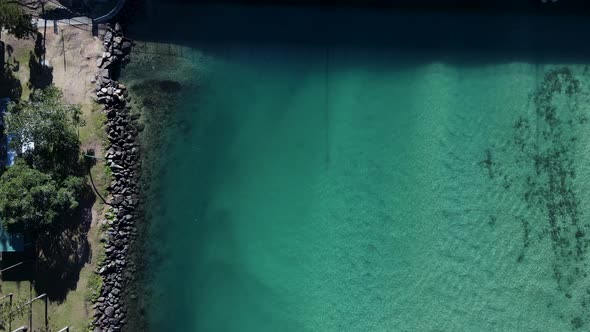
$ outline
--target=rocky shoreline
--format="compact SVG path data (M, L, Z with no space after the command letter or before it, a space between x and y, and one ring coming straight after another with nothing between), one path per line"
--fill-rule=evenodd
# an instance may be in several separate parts
M136 267L130 256L130 249L137 235L137 229L135 223L139 216L138 208L140 193L139 187L140 167L138 132L134 123L135 119L130 115L130 97L126 87L113 79L123 65L129 62L133 42L124 36L120 25L111 26L107 24L104 36L104 53L97 63L98 69L96 95L98 102L104 105L103 111L106 115L106 127L108 142L105 161L112 172L113 180L108 188L110 196L109 208L104 222L107 226L105 246L105 258L96 271L102 279L102 287L93 307L94 317L92 324L93 331L121 331L127 320L127 309L124 299L137 296L128 287L134 279Z

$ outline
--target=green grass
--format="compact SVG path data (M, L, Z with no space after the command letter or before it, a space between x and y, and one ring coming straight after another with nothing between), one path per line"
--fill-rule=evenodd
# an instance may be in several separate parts
M102 278L97 274L96 273L92 273L89 278L87 282L87 286L86 293L84 298L87 303L90 304L94 302L100 295L103 283Z
M106 115L101 111L102 109L100 105L94 103L91 105L85 105L83 108L83 118L85 122L85 125L79 128L79 136L80 140L83 145L91 143L97 141L101 141L106 139L106 134L104 130L104 125L106 121Z
M22 91L21 99L25 100L29 98L31 91L29 84L29 67L28 69L29 61L29 52L33 50L25 47L16 47L11 58L7 57L6 61L13 64L15 59L19 64L19 70L13 73L19 79L21 83Z
M109 165L105 164L104 166L105 172L105 176L110 179L111 177L112 179L113 173L111 167Z

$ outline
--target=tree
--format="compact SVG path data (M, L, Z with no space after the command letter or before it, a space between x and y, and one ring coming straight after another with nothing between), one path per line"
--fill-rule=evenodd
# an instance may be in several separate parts
M35 148L26 150L23 156L33 168L52 175L56 181L61 182L71 175L82 176L84 171L80 156L79 141L76 131L77 126L83 125L79 106L67 104L63 101L62 94L57 88L51 86L42 90L35 90L28 101L22 101L9 107L9 112L6 116L6 132L14 137L12 147L19 151L23 151L23 146L27 147L33 144Z
M81 182L73 179L68 179L61 188L50 176L28 166L24 161L20 159L0 177L0 216L3 228L12 233L27 232L35 234L43 231L62 217L74 211L77 207Z
M29 300L25 297L15 295L12 304L5 298L0 304L0 326L3 330L7 328L10 321L14 321L22 317L27 313L29 308L27 304Z
M9 106L9 111L5 117L5 132L13 138L11 145L16 151L21 152L15 164L0 177L0 219L4 227L10 232L20 232L41 233L50 226L74 213L81 199L88 190L84 177L84 165L81 161L79 142L76 132L76 127L82 124L80 107L65 103L58 88L51 86L42 90L34 90L29 99Z
M36 35L36 26L32 23L32 15L25 12L21 3L15 0L0 0L0 30L3 28L18 38L25 38Z

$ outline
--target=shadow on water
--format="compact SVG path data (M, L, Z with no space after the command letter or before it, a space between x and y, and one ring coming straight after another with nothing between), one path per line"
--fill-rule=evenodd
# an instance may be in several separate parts
M175 21L175 24L158 25L158 29L145 29L142 24L154 24L150 21L138 22L132 32L133 37L142 40L167 42L207 49L241 50L244 46L333 47L357 50L376 49L418 55L413 58L416 63L438 61L477 66L490 63L517 61L536 61L585 62L590 54L590 47L578 39L579 32L588 30L590 22L577 17L509 15L445 13L378 11L370 9L343 9L219 6L209 5L196 6L158 5L158 21ZM245 289L264 293L270 291L238 264L230 264L239 254L232 231L232 217L229 212L216 209L211 202L217 189L222 187L226 177L231 176L234 163L230 151L241 122L234 115L220 111L210 114L200 114L197 129L188 126L182 117L194 117L189 109L175 109L176 126L181 129L176 139L182 140L186 137L198 137L200 150L191 171L198 179L190 179L190 185L194 190L183 197L177 193L175 204L197 212L199 225L186 226L187 218L175 218L173 208L161 206L154 216L175 223L166 225L160 221L156 227L157 238L166 241L177 238L173 255L181 252L185 255L198 252L200 260L194 270L182 265L183 273L171 272L166 277L171 278L183 275L185 283L168 280L166 288L172 292L170 298L181 300L156 308L165 312L166 321L172 321L172 317L194 317L195 313L191 308L208 305L204 303L193 304L190 294L204 294L212 291L209 287L213 285L227 285L226 289L221 290L220 305L236 304L237 297L250 295L241 293ZM172 258L154 248L151 265L158 266L161 261ZM204 252L211 249L212 238L219 241L214 246L222 253L220 258L208 258ZM158 182L163 178L171 178L170 169L163 165L157 173ZM160 149L168 165L178 163L164 149ZM195 318L182 327L193 331ZM204 307L199 313L216 310ZM266 299L276 297L266 294L259 297ZM152 104L157 112L167 112ZM182 234L195 234L187 240ZM491 217L490 224L496 224L495 217ZM198 283L196 276L205 278ZM165 84L160 90L166 92ZM153 81L146 89L154 86Z
M197 331L197 322L202 322L201 314L220 303L206 303L198 298L193 298L192 294L201 294L201 298L208 298L202 294L214 291L211 287L219 284L231 277L231 274L236 272L227 271L221 275L216 274L220 271L217 265L230 265L218 260L213 259L205 261L200 260L197 269L203 269L213 273L205 273L206 278L201 277L201 271L195 272L193 265L182 264L176 267L177 271L174 276L181 272L185 277L186 282L168 283L165 296L176 300L157 310L164 311L161 315L167 319L157 321L165 326L151 326L152 330L165 330L170 319L176 317L193 317L183 323L183 328L189 331ZM218 246L219 256L226 260L237 257L238 253L231 231L233 229L231 217L227 211L218 211L211 213L210 217L216 219L203 220L199 223L198 232L193 231L193 237L192 242L197 248L182 248L187 252L198 252L205 256L209 249L207 239L224 239ZM193 278L188 277L194 274L199 275L199 282L195 283ZM178 263L178 259L173 257L159 257L163 259L172 260ZM162 264L153 261L151 266L158 266ZM218 299L225 298L221 293ZM227 288L224 293L231 292ZM179 254L177 250L174 254ZM173 276L165 276L169 278Z
M276 294L255 275L245 268L245 264L237 264L242 254L238 245L239 241L235 238L234 231L237 227L229 211L222 209L215 209L207 212L207 216L201 222L191 241L194 246L190 248L191 252L201 253L201 257L195 265L190 266L183 264L177 268L186 276L198 276L199 282L194 282L194 278L185 278L186 282L171 283L167 290L171 298L178 300L159 308L168 312L166 317L191 317L183 326L187 331L208 330L235 330L238 321L242 330L255 330L263 324L276 327L280 318L274 317L267 310L275 304L278 308L287 307ZM282 322L284 330L304 331L303 327L294 321ZM246 315L243 311L236 311L232 319L228 320L226 316L218 314L231 310L231 306L238 308L248 308ZM156 330L165 330L166 326L151 326ZM199 298L194 298L192 294L199 294ZM268 303L268 301L279 301L276 303ZM210 254L213 249L216 254Z
M583 17L516 13L474 12L467 13L448 11L444 12L395 10L363 8L288 7L191 4L154 4L157 15L152 15L153 19L166 22L165 17L173 18L174 24L159 24L157 29L147 29L145 25L154 26L150 19L137 20L131 30L132 36L141 40L167 42L206 49L219 45L275 46L279 45L329 47L349 49L387 49L411 54L416 62L430 62L434 61L455 62L465 65L518 61L559 62L585 62L590 54L590 45L583 42L581 33L590 29L590 21Z
M239 167L239 161L235 160L232 153L240 130L241 115L231 106L234 101L212 97L215 101L214 112L211 107L196 110L193 106L207 104L207 98L215 94L202 86L196 91L182 91L191 96L192 105L183 104L175 110L176 126L185 130L177 130L175 138L183 143L175 142L187 147L198 144L196 152L184 151L194 163L191 166L191 176L182 180L188 184L175 187L173 200L177 201L174 205L162 207L165 211L157 216L174 224L174 226L162 221L158 222L162 228L159 239L177 239L177 248L169 256L164 253L154 253L159 259L177 262L177 269L165 277L175 280L179 274L185 277L185 282L174 283L171 279L165 289L170 293L166 297L178 300L156 310L166 310L165 320L156 323L172 322L172 318L191 317L182 327L188 331L207 330L236 330L238 321L240 330L255 330L265 324L276 327L281 324L282 330L304 331L300 323L281 317L276 317L269 312L273 306L284 309L288 304L282 303L283 298L267 285L242 262L243 248L236 234L241 226L231 212L212 200L224 195L216 191L230 186L225 182L231 182ZM170 174L176 167L166 167L183 161L169 159L162 168L159 181L176 178L178 174ZM235 312L231 320L218 314L230 310ZM154 330L164 330L165 326L150 326ZM181 127L182 123L192 123L195 127ZM191 263L186 264L186 255L198 255L190 257ZM165 83L172 90L176 84ZM184 211L178 211L177 206L185 207ZM152 266L158 266L162 263L152 262ZM188 218L194 213L198 218ZM246 311L236 310L248 307ZM202 98L206 100L194 101Z
M198 202L199 215L203 215L213 194L207 191L220 187L225 176L233 171L229 169L233 163L229 160L227 151L234 141L238 126L237 120L234 115L224 111L210 112L201 112L188 105L182 105L183 95L190 95L191 101L208 92L182 90L181 84L171 80L153 80L149 79L140 84L131 86L132 91L139 97L149 113L146 117L150 118L146 127L146 135L158 140L160 134L167 133L173 133L174 137L169 137L166 141L160 140L158 147L162 154L167 156L162 165L158 165L156 179L163 179L167 177L172 165L179 163L189 154L198 153L199 157L190 156L191 160L197 160L192 166L194 174L199 174L198 178L190 179L192 186L200 189L191 193L191 202ZM176 156L168 154L168 148L167 143L176 144L183 140L187 147L197 144L197 151L186 151ZM175 99L170 106L162 104L163 99ZM186 141L195 135L196 130L199 142L192 142ZM198 121L190 120L195 117L195 112L199 112ZM155 86L158 90L157 96L151 91ZM228 109L219 104L219 110ZM178 128L172 131L167 125Z
M210 203L216 189L220 187L225 175L232 173L228 150L233 143L238 124L231 114L223 111L210 113L197 110L184 103L184 98L198 98L202 92L184 87L182 83L169 79L156 79L149 78L130 85L130 92L144 108L142 116L144 126L140 136L143 145L152 147L142 152L142 165L144 180L149 179L142 189L146 196L146 218L149 222L150 238L157 238L167 243L174 243L175 249L170 252L149 244L137 249L141 263L150 266L146 271L157 271L159 267L171 262L182 262L178 269L186 269L185 274L187 283L167 282L165 289L167 298L175 298L174 302L154 309L159 312L163 311L166 322L172 322L173 317L192 317L195 313L187 311L193 308L185 302L195 300L187 297L196 286L192 281L193 271L191 266L184 264L186 257L171 257L180 253L186 254L194 252L191 246L203 239L201 231L193 232L192 229L201 227L209 215ZM174 197L172 207L159 201L167 199L163 183L174 177L171 165L185 165L185 157L195 161L190 164L191 174L200 175L185 180L174 190L178 191L191 190L185 194ZM149 319L146 314L150 312L141 301L131 316L133 321ZM171 145L182 144L188 148L178 153L171 153ZM193 320L183 320L183 330L194 330ZM198 147L191 141L191 137L199 137ZM194 234L190 239L177 233L178 232ZM187 219L191 222L196 218L202 222L187 225ZM224 221L210 220L216 226ZM176 277L165 273L161 278ZM148 288L139 294L150 293ZM199 121L188 121L196 116ZM140 278L152 278L151 274ZM136 326L141 326L145 322L138 322ZM228 239L227 245L233 243Z

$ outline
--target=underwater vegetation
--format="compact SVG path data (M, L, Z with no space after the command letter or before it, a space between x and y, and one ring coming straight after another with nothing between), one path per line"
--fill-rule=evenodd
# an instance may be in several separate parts
M583 212L583 203L580 198L580 181L576 177L581 169L579 151L584 143L580 136L589 129L587 123L588 87L585 83L583 75L575 75L570 68L562 67L547 71L530 99L531 110L524 115L519 115L514 123L513 134L502 148L486 149L483 153L485 159L480 164L486 175L499 185L499 190L508 190L524 201L527 212L523 215L514 215L514 221L522 224L522 251L515 260L520 263L526 259L526 254L548 241L553 255L547 258L552 266L556 287L565 298L574 302L575 313L560 318L568 320L574 329L584 328L590 321L586 308L590 302L590 291L588 257L590 226ZM515 156L508 159L505 154Z

